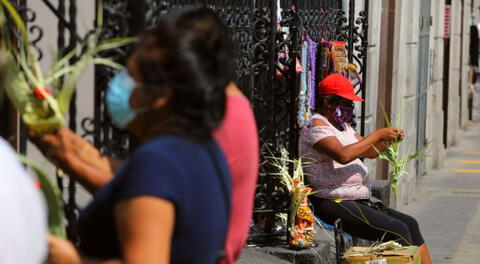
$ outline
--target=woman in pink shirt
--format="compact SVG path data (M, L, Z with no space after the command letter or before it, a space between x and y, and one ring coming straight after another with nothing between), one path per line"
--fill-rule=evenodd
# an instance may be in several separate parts
M224 120L220 126L214 133L215 138L224 152L228 163L232 179L232 195L231 214L227 233L226 246L225 244L226 258L220 263L235 263L245 245L249 232L249 223L252 216L254 200L255 186L257 181L259 162L259 156L258 133L254 116L252 109L248 100L232 82L226 89L227 98L226 109Z
M333 224L337 219L341 219L345 231L355 236L373 241L386 240L394 240L403 245L414 245L420 247L422 263L431 263L429 253L416 221L413 217L385 207L381 203L370 200L371 194L367 176L368 170L359 157L374 158L378 156L377 150L382 151L394 140L402 140L404 133L402 129L388 127L380 129L363 138L348 123L352 115L354 106L353 101L364 101L355 95L353 87L349 80L339 74L331 74L320 83L318 92L319 96L316 112L313 116L311 125L302 129L299 144L300 157L308 163L305 167L308 183L317 193L310 197L316 215L329 224Z

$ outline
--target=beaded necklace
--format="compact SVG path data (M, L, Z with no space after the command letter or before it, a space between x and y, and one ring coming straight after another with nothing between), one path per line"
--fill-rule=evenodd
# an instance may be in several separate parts
M309 60L310 72L310 85L309 89L310 103L310 107L311 109L315 109L315 99L316 79L316 57L318 44L315 42L310 38L308 38L309 50L309 56L310 62Z
M300 88L298 100L298 123L299 127L303 127L310 124L311 120L312 111L315 107L316 74L316 66L317 52L318 44L312 40L309 36L306 36L306 40L301 44L301 65Z
M298 102L298 113L297 120L299 127L303 127L307 125L309 108L307 104L308 100L307 101L308 92L307 75L308 71L307 67L308 59L308 42L304 41L301 46L301 65L302 69L300 79L300 88Z

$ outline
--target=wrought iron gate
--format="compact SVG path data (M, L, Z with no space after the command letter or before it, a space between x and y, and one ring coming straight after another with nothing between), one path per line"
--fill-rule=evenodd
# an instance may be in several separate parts
M175 0L168 1L152 0L104 0L104 27L102 38L137 35L146 28L155 24L161 16L173 10L191 6L206 6L216 10L224 22L237 48L236 67L236 83L251 101L256 117L262 144L261 150L262 158L255 199L255 207L249 244L287 244L289 234L284 223L277 221L275 216L279 213L288 213L290 194L271 174L273 172L266 159L267 146L276 155L280 144L286 147L293 156L297 155L298 126L296 120L296 100L299 83L297 78L296 65L299 55L302 32L307 31L314 41L319 42L323 40L346 40L349 61L356 63L360 70L363 81L357 92L365 98L368 24L368 0L364 0L364 10L356 13L354 0L349 0L348 6L341 6L342 1L332 0ZM135 143L131 140L129 135L113 127L109 120L104 102L105 87L113 73L111 69L99 66L95 70L95 85L94 116L82 120L82 128L76 129L76 104L71 103L69 127L93 142L104 154L126 159ZM77 33L75 21L77 9L75 0L68 0L68 21L66 17L66 0L58 0L57 8L48 0L41 0L58 17L58 48L66 48L66 52L82 39ZM75 224L77 212L75 201L75 183L71 182L68 190L69 198L67 203L68 233L70 239L75 240ZM104 54L108 56L117 55L123 62L128 54L128 48ZM362 135L364 131L365 108L362 104L360 128ZM289 55L283 59L278 58L281 51ZM23 0L20 4L20 8L25 8L27 3ZM29 19L30 27L35 27L33 19ZM66 43L65 33L70 37ZM43 36L40 32L37 41ZM288 28L288 32L279 30ZM35 12L27 8L28 12Z

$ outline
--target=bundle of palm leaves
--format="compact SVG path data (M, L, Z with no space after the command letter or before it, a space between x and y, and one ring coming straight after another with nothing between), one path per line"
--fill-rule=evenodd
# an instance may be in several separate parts
M389 241L387 242L381 243L377 242L375 243L369 247L361 250L362 251L357 251L351 250L345 253L344 257L348 257L363 256L380 254L386 250L397 251L408 249L410 247L403 246L400 244L394 241Z
M104 51L121 47L135 41L135 38L117 38L99 42L102 23L102 1L99 1L97 20L97 27L94 33L87 36L85 40L65 55L57 59L52 68L44 73L40 67L39 61L34 54L32 44L29 39L25 24L15 9L8 0L0 0L0 33L2 48L6 54L4 86L8 97L21 116L24 122L33 130L40 133L50 133L61 127L65 121L65 116L68 111L71 99L78 81L86 69L93 64L99 64L119 69L123 67L114 62L112 58L103 58L97 57L98 53ZM12 39L6 20L7 15L10 17L19 33L16 39ZM72 62L72 58L76 58L76 62Z
M66 234L64 220L63 201L61 197L61 193L57 185L51 181L45 171L38 165L34 162L23 155L18 156L22 163L31 168L34 172L39 183L39 187L43 194L47 204L48 214L48 222L49 232L54 235L61 238L65 238Z
M385 151L381 153L375 148L379 154L380 159L388 161L391 166L391 171L389 175L389 182L392 189L396 197L398 190L398 183L401 176L408 174L407 165L409 162L418 158L424 158L428 156L424 153L427 147L430 143L429 142L421 148L416 151L411 153L409 148L405 153L401 155L400 146L401 141L395 140L389 145ZM386 124L389 128L392 125L390 120L387 115L385 109L382 107L383 112ZM402 116L396 120L395 127L401 127ZM402 113L402 111L399 112Z

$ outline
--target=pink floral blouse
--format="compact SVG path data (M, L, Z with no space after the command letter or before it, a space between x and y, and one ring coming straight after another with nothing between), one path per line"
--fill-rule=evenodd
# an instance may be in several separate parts
M299 143L299 150L304 169L306 181L315 191L319 191L314 196L327 199L355 200L360 199L368 199L370 196L370 189L367 176L368 172L367 168L363 162L358 158L347 164L340 164L325 154L317 151L312 146L324 138L333 136L337 138L343 146L346 146L358 142L355 136L355 131L349 124L345 124L345 129L341 132L331 124L326 118L319 114L315 114L312 118L321 120L327 123L327 126L308 127L304 127L301 132Z

